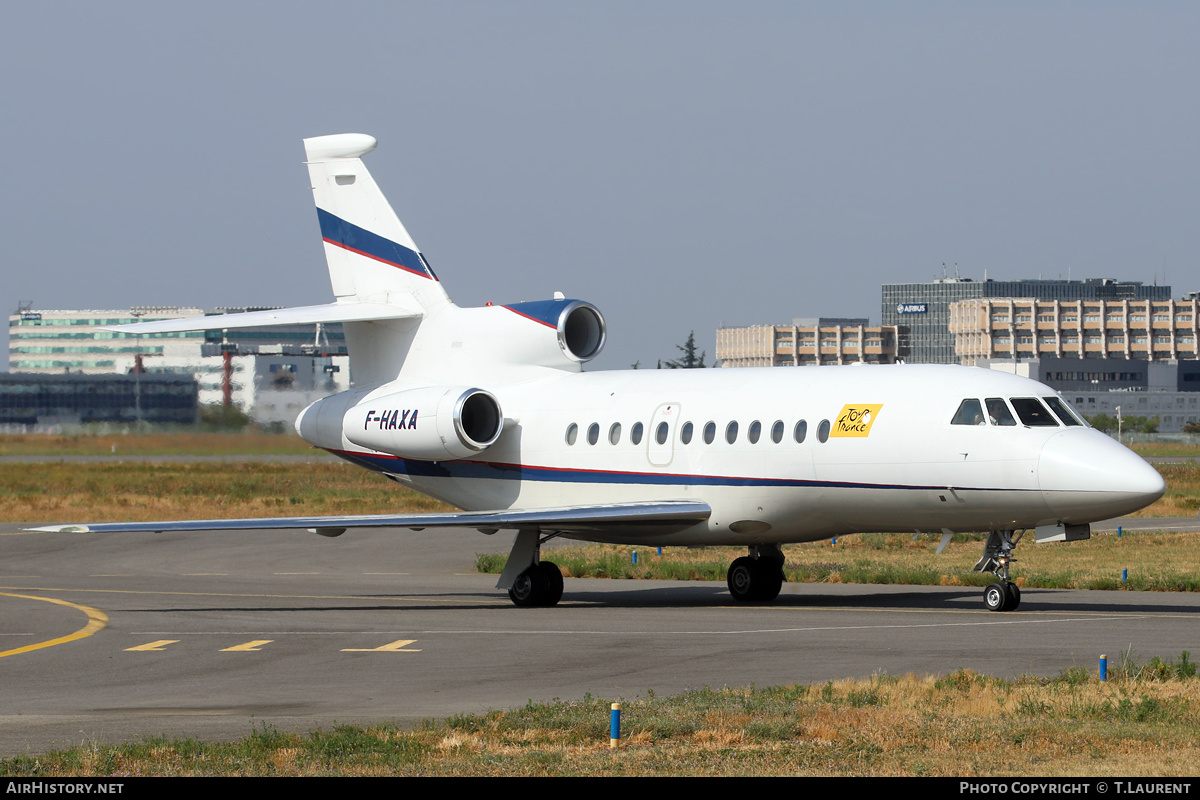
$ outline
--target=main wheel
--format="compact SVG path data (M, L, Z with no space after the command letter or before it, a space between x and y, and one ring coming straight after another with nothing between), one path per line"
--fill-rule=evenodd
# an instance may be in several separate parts
M782 568L777 562L760 559L754 564L757 570L755 578L755 588L754 592L756 600L767 602L776 599L780 593L784 577Z
M748 557L739 557L732 562L727 573L727 586L734 599L740 601L750 601L756 599L755 594L757 573L754 560Z
M518 575L513 585L509 590L509 595L512 602L519 607L531 607L542 605L548 591L546 575L541 569L539 565L534 565Z
M537 566L542 574L545 584L545 593L539 605L548 607L556 605L562 597L564 585L562 573L557 565L548 561L541 561Z
M1014 583L1009 582L1005 584L1005 589L1008 595L1008 602L1005 610L1010 611L1014 611L1019 607L1021 600L1021 593L1019 587Z
M984 601L986 606L989 611L1006 611L1010 602L1010 597L1003 584L999 583L993 583L986 588L984 594Z

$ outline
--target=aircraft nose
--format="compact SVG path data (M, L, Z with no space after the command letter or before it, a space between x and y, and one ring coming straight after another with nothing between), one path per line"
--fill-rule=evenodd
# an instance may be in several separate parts
M1159 472L1136 454L1098 431L1082 428L1072 428L1052 436L1044 445L1039 458L1038 471L1039 484L1045 500L1051 509L1062 521L1070 523L1090 522L1131 513L1154 502L1165 493L1165 483Z

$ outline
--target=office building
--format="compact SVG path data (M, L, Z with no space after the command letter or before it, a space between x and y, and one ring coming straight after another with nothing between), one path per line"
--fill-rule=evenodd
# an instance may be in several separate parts
M1039 300L1067 302L1084 300L1121 301L1170 301L1170 286L1147 286L1139 282L1122 282L1109 279L1061 280L978 281L955 277L936 280L930 283L886 284L882 286L882 325L903 328L898 345L898 357L910 363L961 363L956 351L956 335L950 329L952 303L965 300L1030 298Z

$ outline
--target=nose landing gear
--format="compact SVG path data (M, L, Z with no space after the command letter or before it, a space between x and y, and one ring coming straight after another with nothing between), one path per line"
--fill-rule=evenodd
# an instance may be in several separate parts
M1017 560L1012 553L1024 532L1015 535L1013 530L990 531L985 543L984 554L975 566L974 571L993 573L1001 581L989 585L985 590L983 598L986 608L991 611L1014 611L1019 607L1021 597L1019 587L1009 579L1009 566Z

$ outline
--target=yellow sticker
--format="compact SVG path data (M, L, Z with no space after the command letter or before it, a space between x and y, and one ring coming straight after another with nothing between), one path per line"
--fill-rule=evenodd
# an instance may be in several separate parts
M882 407L882 404L848 404L842 408L830 434L831 437L867 437Z

